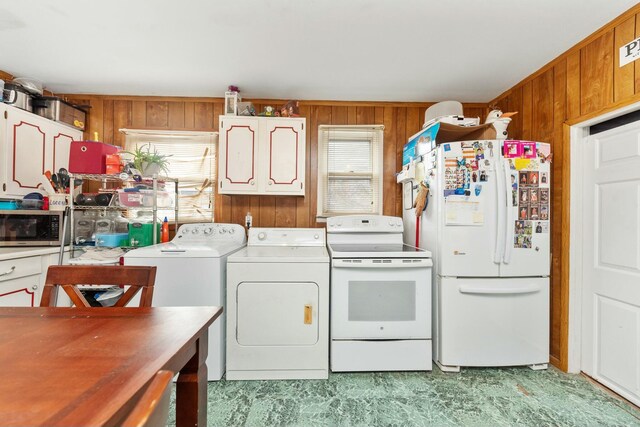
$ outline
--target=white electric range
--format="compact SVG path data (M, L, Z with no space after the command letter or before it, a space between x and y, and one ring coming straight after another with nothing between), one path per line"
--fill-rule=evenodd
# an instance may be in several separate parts
M335 372L346 371L424 371L432 369L431 316L431 252L403 244L403 224L401 218L369 215L335 216L327 220L327 237L331 262L331 370Z

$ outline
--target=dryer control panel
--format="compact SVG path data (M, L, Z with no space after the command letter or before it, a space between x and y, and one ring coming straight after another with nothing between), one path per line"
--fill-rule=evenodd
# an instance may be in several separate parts
M245 228L238 224L216 223L193 223L180 226L176 235L172 240L173 242L196 241L228 241L245 242Z

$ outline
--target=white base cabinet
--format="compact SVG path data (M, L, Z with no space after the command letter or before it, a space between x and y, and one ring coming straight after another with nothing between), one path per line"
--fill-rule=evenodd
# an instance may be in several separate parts
M82 140L84 135L81 131L14 107L0 103L0 197L13 198L20 198L29 193L42 190L43 174L47 169L53 173L64 167L68 169L70 145L72 140Z
M51 265L58 265L59 253L54 253L10 259L0 260L0 307L35 307L39 306L48 268ZM57 306L70 306L70 300L63 292L59 292ZM68 262L68 252L65 252L63 263Z
M219 193L224 194L305 195L306 118L285 118L226 116L220 116L219 137Z

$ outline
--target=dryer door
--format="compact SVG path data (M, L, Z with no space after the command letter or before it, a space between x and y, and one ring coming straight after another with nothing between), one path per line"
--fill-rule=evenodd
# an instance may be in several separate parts
M240 345L251 346L292 346L315 345L318 341L318 312L319 286L313 282L241 282L237 288L237 341Z

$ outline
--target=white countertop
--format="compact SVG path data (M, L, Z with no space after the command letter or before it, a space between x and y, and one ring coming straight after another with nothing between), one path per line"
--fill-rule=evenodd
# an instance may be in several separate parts
M59 252L60 248L56 246L57 247L20 247L0 248L0 261L34 256L54 254ZM66 247L64 251L68 251L70 247Z

